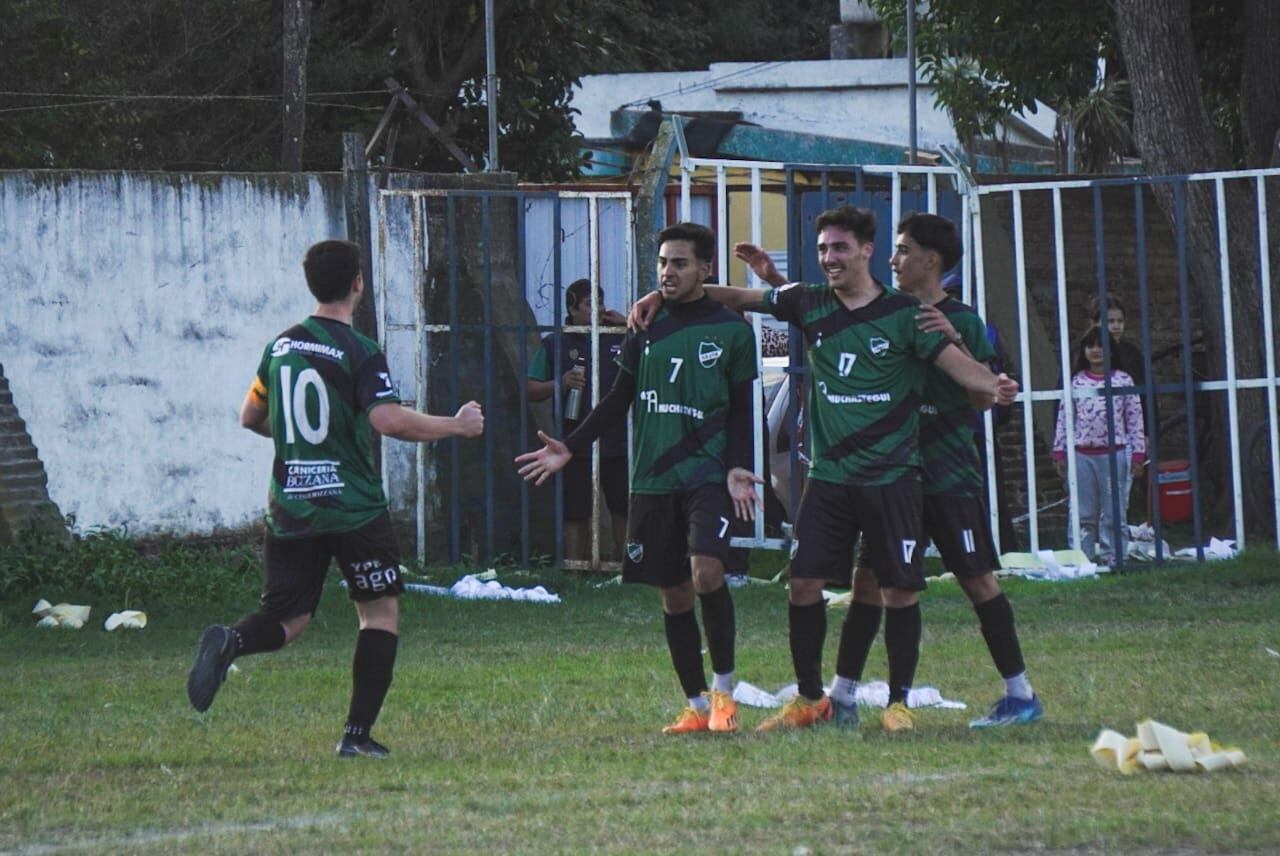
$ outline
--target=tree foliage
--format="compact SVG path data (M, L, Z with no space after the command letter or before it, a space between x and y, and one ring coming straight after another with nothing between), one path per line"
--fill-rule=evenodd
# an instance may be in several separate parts
M0 136L0 167L250 170L278 169L281 148L282 4L231 0L0 0L0 75L6 82L0 104L6 133ZM499 88L500 164L527 178L549 180L574 176L582 163L572 125L571 85L586 73L701 68L714 61L824 55L832 4L815 0L727 0L719 5L677 0L494 0ZM307 79L309 88L303 166L308 169L337 169L343 131L371 131L390 99L383 80L394 76L471 159L481 162L488 151L483 0L313 0ZM401 110L393 162L398 167L446 171L460 169L439 140Z
M1040 0L1034 4L1016 0L933 0L920 6L916 24L917 54L922 71L933 80L936 102L950 113L962 141L993 134L1000 120L1024 110L1033 111L1038 100L1084 123L1085 133L1077 132L1077 141L1086 152L1087 168L1102 166L1096 142L1124 150L1130 145L1118 126L1129 121L1125 58L1120 51L1114 0ZM1259 165L1257 153L1248 153L1242 129L1245 73L1244 46L1254 37L1247 23L1248 4L1269 0L1198 0L1189 7L1195 53L1186 58L1195 64L1201 92L1227 163ZM868 0L895 34L899 50L905 53L905 4L897 0ZM1097 59L1107 59L1107 81L1097 81ZM1279 44L1261 53L1268 56L1280 50Z

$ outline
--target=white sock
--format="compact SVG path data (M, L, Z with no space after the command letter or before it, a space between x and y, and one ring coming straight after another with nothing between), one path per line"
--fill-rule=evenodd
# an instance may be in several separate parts
M845 706L852 705L855 701L858 681L850 679L837 675L833 680L828 696L835 702Z
M1025 671L1015 676L1005 679L1006 694L1013 697L1024 700L1031 700L1034 696L1034 692Z
M704 712L709 710L710 706L708 698L704 695L700 695L700 696L688 699L690 707L697 711Z
M732 694L734 683L734 673L731 672L726 674L713 673L713 680L711 689L714 691Z

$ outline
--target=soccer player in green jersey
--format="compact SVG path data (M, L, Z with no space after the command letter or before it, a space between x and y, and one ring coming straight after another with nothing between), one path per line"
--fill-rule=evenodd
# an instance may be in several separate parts
M735 612L723 570L729 547L731 518L754 519L757 501L754 487L760 480L748 469L751 451L752 397L757 370L753 333L741 318L707 298L704 288L715 246L713 232L697 224L681 223L659 232L657 314L644 335L630 334L624 343L615 384L585 420L562 442L539 431L544 447L517 457L521 475L540 484L586 451L597 437L626 418L627 408L633 408L633 451L624 580L658 587L670 654L688 706L663 733L730 732L738 729L737 708L732 696L735 648ZM714 679L708 693L694 596L700 603Z
M450 437L477 437L483 432L483 414L477 402L468 402L452 417L434 416L401 407L385 359L376 342L351 329L352 316L364 293L358 246L346 241L328 240L310 247L302 264L308 287L318 304L311 316L277 336L266 348L239 415L242 427L272 439L275 448L265 539L265 578L259 609L232 626L214 625L205 629L187 684L188 699L198 712L208 709L236 657L279 649L300 637L314 615L331 558L336 558L359 619L349 711L337 755L385 757L389 750L369 736L390 685L398 644L398 597L403 591L397 547L382 486L373 461L371 431L406 441L425 442Z
M927 374L920 420L920 441L924 496L923 519L925 533L937 547L948 571L953 572L976 612L990 655L1005 684L1005 693L983 717L973 720L970 727L979 728L1034 722L1042 718L1043 708L1029 681L1015 625L1013 609L991 570L999 567L983 489L984 482L973 440L980 416L964 390L936 368ZM984 363L996 358L985 324L972 308L946 294L942 286L942 275L958 263L963 253L962 239L952 221L934 214L912 213L900 221L891 263L900 289L922 301L921 327L941 334ZM843 651L831 697L841 690L851 699L880 619L879 591L873 571L860 565L855 570L853 609L863 613L859 624L872 631L855 650Z
M824 212L816 221L819 257L828 282L822 285L789 284L771 289L708 288L709 296L736 310L765 311L800 328L805 336L811 375L807 393L812 455L808 481L799 507L790 573L789 619L791 652L799 694L759 728L769 730L806 727L832 718L833 706L823 691L820 663L827 622L822 592L827 581L851 584L853 549L860 533L876 572L886 610L886 637L890 660L890 705L884 723L891 731L911 726L905 699L918 662L920 631L919 592L925 588L921 559L921 495L917 430L925 373L934 364L986 406L1013 398L1017 383L993 373L940 334L919 329L919 301L875 281L869 270L876 224L872 211L846 206ZM734 249L749 264L759 263L760 248L743 244ZM631 319L643 323L647 297L633 307ZM847 619L841 637L854 631Z

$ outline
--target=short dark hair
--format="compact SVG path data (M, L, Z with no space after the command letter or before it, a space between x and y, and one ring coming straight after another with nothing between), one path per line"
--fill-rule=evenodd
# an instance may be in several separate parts
M566 310L570 310L574 308L586 298L589 302L590 284L590 280L586 278L581 278L571 283L565 290L565 302ZM597 289L598 294L601 291Z
M874 210L848 205L822 211L815 221L815 231L819 232L828 227L835 227L851 233L863 244L874 242L877 226L877 220Z
M332 303L341 301L349 295L356 278L360 273L360 249L358 244L349 241L333 239L319 242L309 248L302 264L309 289L319 303Z
M923 248L938 253L942 261L942 272L951 269L963 257L963 242L958 230L951 220L932 213L912 212L903 217L897 227L898 234L905 234Z
M703 225L690 222L681 222L668 227L660 231L657 236L658 246L667 241L684 240L692 242L696 257L701 260L709 262L713 259L715 251L715 235L710 229Z
M1077 342L1077 353L1073 369L1073 374L1089 369L1090 365L1085 355L1085 348L1102 345L1102 328L1095 324L1090 326Z

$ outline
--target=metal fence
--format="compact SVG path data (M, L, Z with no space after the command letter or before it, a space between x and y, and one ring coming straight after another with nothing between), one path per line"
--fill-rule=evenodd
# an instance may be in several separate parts
M975 185L963 172L946 167L869 166L859 167L716 160L682 157L679 216L717 226L717 270L727 283L733 240L764 244L767 194L780 195L785 203L785 246L772 248L791 279L821 280L812 225L816 213L840 203L871 207L882 221L872 272L887 282L894 227L906 210L931 211L959 221L966 251L958 273L965 297L986 317L1001 316L1013 335L1016 369L1024 387L1015 404L1020 421L1027 536L1032 549L1079 536L1079 508L1071 502L1066 531L1044 526L1046 480L1036 472L1047 451L1044 428L1060 405L1072 412L1070 356L1084 296L1124 292L1139 329L1148 382L1130 390L1106 385L1102 395L1139 394L1152 416L1159 405L1181 423L1168 431L1152 420L1151 471L1169 458L1170 434L1185 444L1193 510L1190 538L1204 546L1205 430L1228 434L1232 532L1241 547L1254 534L1245 523L1250 507L1278 533L1277 376L1266 191L1280 170L1174 177ZM381 341L406 397L421 411L448 412L473 395L486 406L485 440L385 449L382 466L394 500L416 517L420 561L492 561L504 555L525 564L542 554L563 561L562 487L548 495L519 481L508 453L535 448L538 424L563 437L558 386L549 410L530 406L523 382L540 339L559 349L564 333L589 334L594 348L611 328L564 326L563 287L582 275L603 287L606 303L634 301L647 260L636 260L632 198L625 192L383 190L377 201L377 300ZM1209 187L1217 212L1218 307L1225 329L1205 340L1222 342L1221 378L1196 369L1196 339L1205 333L1196 302L1187 200ZM1231 251L1227 197L1234 187L1253 189L1254 273L1243 282ZM996 427L987 414L985 436L993 533L997 533ZM596 485L588 567L605 567L598 535L601 507ZM1240 321L1233 312L1232 294L1253 288L1258 317ZM734 539L735 546L784 548L790 539L766 537L762 519L751 537ZM784 371L790 384L807 373L797 335ZM1236 370L1241 346L1259 348L1258 371L1242 377ZM1152 195L1167 191L1174 207L1175 229L1152 206ZM1155 364L1162 344L1179 358L1175 378ZM1247 410L1265 417L1242 425L1241 395L1265 396ZM1226 402L1217 424L1202 418L1212 395ZM696 205L695 186L714 183L714 205ZM1078 483L1074 455L1069 455L1065 491L1075 496ZM1161 507L1155 503L1156 559L1163 559ZM746 222L732 215L738 193L748 198ZM757 436L756 465L777 451ZM798 424L798 402L790 403L786 420L793 437ZM792 443L789 464L795 473L803 466ZM756 425L763 418L763 395L756 395ZM1114 516L1126 499L1112 491ZM593 394L599 400L598 359ZM1068 417L1068 449L1075 444ZM1162 239L1172 250L1152 250Z

